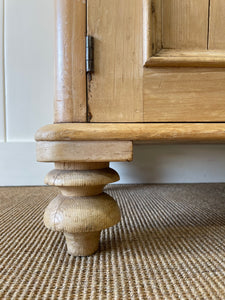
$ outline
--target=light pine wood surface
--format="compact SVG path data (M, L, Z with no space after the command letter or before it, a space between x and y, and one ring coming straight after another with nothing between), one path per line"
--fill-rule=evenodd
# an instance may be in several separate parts
M90 162L121 161L131 161L132 159L133 151L132 142L128 141L89 141L87 138L87 141L73 141L49 142L51 141L39 142L37 144L37 160L44 162L80 162Z
M54 118L55 122L86 122L86 79L85 56L85 46L86 24L86 0L55 0L56 22L56 72L55 95L55 116Z
M89 141L113 140L130 141L143 141L151 143L187 142L189 143L193 142L198 143L225 143L225 123L158 123L143 123L145 124L131 123L116 124L110 123L112 124L59 124L47 125L38 130L36 137L36 141L82 141L80 140Z
M146 69L144 74L144 122L163 122L214 122L218 121L223 122L225 121L225 83L225 68L158 68L156 69Z
M209 4L208 0L163 0L162 11L162 22L163 26L162 31L163 32L162 39L162 48L169 49L207 49L208 22L208 12Z
M218 0L212 1L208 0L194 1L187 0L183 1L175 0L170 1L154 0L151 1L145 0L143 10L144 34L143 38L144 46L144 63L145 67L224 67L225 48L224 29L224 20L225 6L223 0ZM161 28L159 24L164 24Z
M225 78L225 49L213 47L211 34L216 38L218 32L223 31L223 9L224 5L219 0L214 2L207 0L196 1L192 0L164 0L140 1L134 0L127 2L93 0L88 3L88 12L87 19L88 33L95 38L95 71L88 85L88 99L89 121L94 123L101 122L225 122L224 106L225 92L224 84ZM219 14L220 18L215 17Z
M99 244L100 234L101 230L105 229L114 225L120 221L120 211L116 202L108 195L102 192L105 185L119 180L119 175L113 170L109 168L109 164L105 163L84 163L80 164L76 163L58 163L55 170L51 171L45 178L45 183L49 185L58 186L61 192L57 197L53 199L45 210L44 219L45 225L51 230L64 232L66 240L68 252L72 255L77 256L85 256L90 255L97 251Z
M224 28L223 24L225 5L223 1L211 1L207 0L195 1L166 0L162 2L162 13L157 10L151 11L150 19L157 19L158 13L158 19L162 18L162 49L149 58L145 63L145 67L150 67L144 70L143 81L144 122L225 122L225 116L224 102L225 96L225 87L224 83L225 79L225 47L223 35ZM152 26L153 31L152 35L159 35L156 27ZM219 47L216 41L221 43Z
M145 67L208 67L225 68L225 52L221 50L185 50L163 49L160 51L145 62Z
M210 26L209 37L209 49L218 49L225 50L225 4L224 0L214 0L210 2L210 23L209 28Z
M142 82L143 74L143 18L142 1L138 0L115 0L111 1L105 0L93 0L87 2L87 34L94 36L94 57L95 71L88 85L88 94L89 118L90 122L143 122Z
M145 65L146 61L153 55L154 55L159 52L162 48L162 26L163 22L162 21L162 1L160 0L143 0L143 61L144 59L143 65Z

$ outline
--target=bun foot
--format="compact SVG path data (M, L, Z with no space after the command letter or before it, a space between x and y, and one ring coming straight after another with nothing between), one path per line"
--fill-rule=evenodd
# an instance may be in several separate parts
M100 235L100 231L96 231L98 232L85 232L70 234L72 233L64 233L66 240L67 245L68 253L74 256L88 256L93 254L98 250L99 246Z
M114 170L110 169L108 163L82 163L78 164L74 163L58 163L55 170L51 171L47 176L45 182L49 185L54 185L60 187L61 193L50 202L45 211L44 218L44 222L47 228L56 231L63 232L65 236L67 245L68 253L74 256L87 256L93 254L98 250L101 230L108 228L116 224L120 221L120 210L115 200L110 196L103 192L103 189L106 184L119 180L119 176Z

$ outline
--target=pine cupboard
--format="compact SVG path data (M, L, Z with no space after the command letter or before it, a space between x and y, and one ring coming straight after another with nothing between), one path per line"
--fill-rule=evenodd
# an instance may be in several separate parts
M109 161L132 161L132 142L162 143L167 142L224 143L225 137L225 2L221 0L109 0L55 0L56 45L55 92L55 123L43 127L36 133L38 161L55 162L55 169L46 176L45 183L59 187L61 192L47 207L44 216L45 225L52 230L65 232L68 250L71 255L80 256L93 254L97 250L101 230L116 224L120 219L120 211L115 201L103 191L104 185L119 180L119 175L109 167Z

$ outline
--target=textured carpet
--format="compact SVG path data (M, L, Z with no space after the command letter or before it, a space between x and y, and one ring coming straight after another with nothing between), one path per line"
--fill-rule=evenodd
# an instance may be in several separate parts
M0 262L0 299L109 299L209 299L225 299L225 184L200 184L195 185L145 185L117 186L109 187L106 191L117 200L121 208L123 216L120 224L102 233L100 251L93 256L86 258L74 258L67 254L63 235L49 231L44 226L42 221L43 211L47 204L57 193L56 188L44 187L32 187L0 188L0 221L1 225Z

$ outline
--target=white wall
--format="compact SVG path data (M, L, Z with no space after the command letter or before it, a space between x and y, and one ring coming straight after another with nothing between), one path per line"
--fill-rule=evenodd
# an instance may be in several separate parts
M0 0L0 143L3 142L4 142L5 138L5 106L5 99L4 80L4 45L3 41L4 37L4 17L3 19L4 11L4 4L3 0Z
M35 150L34 135L36 130L45 124L53 122L53 85L54 63L54 26L53 22L54 12L53 6L54 0L0 0L0 185L29 185L42 184L44 176L52 166L35 163Z
M7 141L12 142L18 142L33 141L34 132L42 125L52 121L53 93L53 72L54 60L53 56L54 32L53 18L54 14L53 4L54 0L5 0L5 82L6 104L6 121Z
M53 164L35 163L35 144L33 139L36 129L53 121L53 96L54 52L53 48L54 36L53 19L54 15L53 4L54 0L0 0L0 185L38 185L43 184L44 175L53 168ZM134 163L115 163L111 166L118 170L121 176L121 183L151 183L192 182L223 182L225 178L225 145L137 145L134 149Z
M225 145L136 145L134 148L134 159L132 163L126 163L120 164L116 163L112 164L115 169L119 170L121 177L125 183L184 183L207 182L225 182Z

